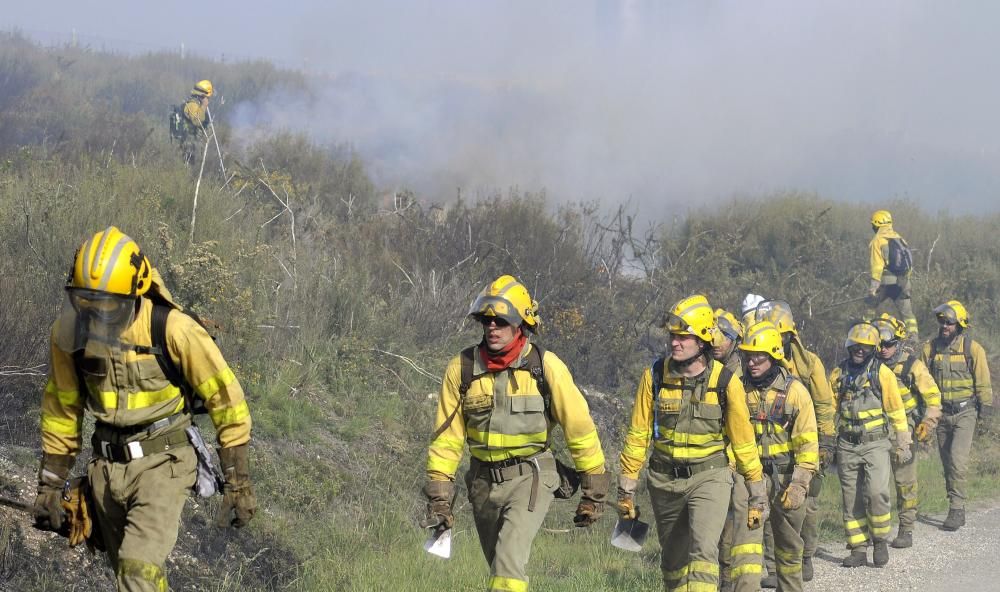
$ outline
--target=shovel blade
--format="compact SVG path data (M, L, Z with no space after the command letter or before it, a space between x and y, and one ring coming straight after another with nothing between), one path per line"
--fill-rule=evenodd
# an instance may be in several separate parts
M633 520L627 520L619 519L616 524L611 537L611 544L618 548L632 552L639 552L648 535L649 525L637 519Z
M450 527L445 529L435 529L427 540L424 545L424 550L430 554L443 559L450 559L451 551L451 542L452 536Z

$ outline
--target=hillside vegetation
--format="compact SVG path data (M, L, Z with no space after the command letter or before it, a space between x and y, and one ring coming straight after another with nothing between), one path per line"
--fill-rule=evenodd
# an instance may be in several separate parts
M64 299L62 288L74 250L85 237L114 223L139 242L179 300L219 326L219 343L246 389L254 420L253 475L261 510L250 527L237 533L209 526L218 501L190 503L169 570L172 587L184 590L480 590L486 574L467 508L460 510L455 559L445 564L422 554L420 487L439 378L449 357L478 338L465 319L468 304L484 283L506 272L522 279L542 306L541 343L558 353L589 392L609 460L615 464L636 379L664 343L658 328L668 305L684 295L705 292L713 305L736 309L747 291L790 300L806 343L816 348L829 367L841 357L847 325L861 312L866 282L868 216L875 205L893 210L899 229L915 249L914 305L925 336L936 329L929 309L952 297L968 304L977 337L992 354L998 352L1000 221L995 215L963 218L920 210L909 203L845 204L823 196L791 193L705 205L682 212L548 199L545 194L512 190L468 202L375 187L345 137L324 146L287 132L250 140L232 137L225 120L232 105L291 89L308 92L307 80L264 63L221 64L169 54L125 57L69 47L41 49L16 34L0 35L0 413L3 494L31 500L39 450L38 409L47 359L48 329ZM627 556L606 544L614 520L607 516L592 530L571 532L572 503L556 503L531 565L535 590L657 588L659 580L655 542L641 555ZM0 590L104 590L111 580L107 569L83 551L67 550L63 540L31 530L26 517L4 511L0 537ZM226 106L213 104L228 173L222 177L216 156L208 159L194 209L198 171L183 164L167 137L166 115L196 80L208 77L226 98ZM983 453L975 487L984 492L1000 465ZM938 461L932 455L923 470L936 490L925 508L941 505ZM839 505L829 478L826 528L839 532ZM78 577L88 565L99 569L93 577Z

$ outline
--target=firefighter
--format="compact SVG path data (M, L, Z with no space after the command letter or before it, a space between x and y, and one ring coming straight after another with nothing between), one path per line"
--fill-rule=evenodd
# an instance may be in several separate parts
M770 522L773 532L776 563L776 587L786 592L799 592L803 589L802 572L803 541L801 531L806 511L805 502L812 477L818 466L818 437L813 404L807 390L784 366L784 349L780 333L772 323L765 321L751 326L739 348L744 358L746 369L743 379L751 421L756 435L758 451L768 483L771 508ZM759 531L750 531L737 519L732 555L735 590L752 592L758 589L762 568L760 564L762 539ZM745 494L741 504L733 504L738 507L745 504Z
M211 80L201 80L194 85L188 99L181 107L177 108L171 124L171 136L179 142L183 158L186 163L194 162L195 156L208 136L210 121L208 108L210 100L214 94L214 88Z
M652 439L653 451L649 460L648 486L660 543L662 576L666 590L716 589L720 583L718 549L734 481L725 449L727 440L731 445L737 472L745 478L749 497L747 519L749 528L759 529L768 516L767 494L742 384L724 365L710 357L716 325L714 312L704 295L683 298L671 309L666 326L670 334L670 356L656 360L640 379L631 418L620 459L621 471L618 493L618 512L624 520L638 517L634 499L641 468L646 462L646 453Z
M202 399L216 429L225 482L220 524L242 527L254 516L256 501L250 481L248 457L251 419L242 388L211 337L199 323L179 309L137 243L113 226L88 238L78 250L66 285L67 303L51 330L49 377L41 401L42 459L34 511L37 526L58 531L65 519L59 506L64 485L80 451L85 410L97 420L92 438L94 456L87 468L100 533L121 591L166 591L165 561L176 541L182 508L196 479L197 458L188 436L194 397ZM169 379L152 347L154 307L167 307L165 345L172 364L182 373L185 384L179 385ZM192 394L185 396L188 385L194 385Z
M874 323L880 330L879 357L882 363L892 369L903 402L912 441L928 442L935 429L941 416L941 393L926 366L918 357L904 350L901 344L907 337L905 324L884 312ZM891 543L892 548L908 548L912 546L912 534L917 512L918 497L917 464L914 451L911 446L911 458L905 463L894 462L892 467L896 488L896 495L899 526L897 536Z
M964 305L956 300L951 300L933 309L939 326L939 335L924 344L921 357L940 388L942 400L942 417L936 428L940 455L944 469L950 511L942 525L943 530L954 531L965 525L966 477L974 432L987 433L991 427L993 408L991 380L985 349L969 334L970 318Z
M786 301L775 300L760 302L755 317L772 322L781 333L784 346L784 361L792 375L799 379L807 389L813 402L820 442L820 467L813 476L806 504L806 514L802 531L804 543L802 573L804 582L812 581L813 573L812 559L818 547L818 501L822 488L826 465L831 462L836 449L835 409L833 392L823 363L819 356L805 347L800 337L789 305ZM769 587L775 587L777 581L763 582ZM769 571L773 562L768 558ZM770 554L766 546L765 553L767 558Z
M487 285L472 303L468 315L482 325L482 340L451 360L445 372L426 469L427 516L422 523L427 528L449 528L453 522L454 479L466 444L472 457L465 480L480 544L490 569L488 591L528 590L527 565L532 544L560 483L556 460L548 445L552 423L560 424L581 481L582 497L573 520L578 527L590 526L600 517L610 484L601 444L586 401L565 364L553 353L543 350L529 339L540 325L536 304L525 287L512 276L504 275Z
M913 312L910 291L910 273L912 262L910 251L906 242L893 228L892 214L886 210L878 210L871 215L871 224L874 235L869 244L870 260L870 286L865 302L867 308L865 319L870 321L876 316L879 305L887 299L892 300L896 305L911 339L917 344L918 324Z
M897 381L891 370L877 359L876 350L881 340L879 329L870 323L864 322L851 326L845 342L849 357L831 372L830 381L833 385L837 403L837 468L842 490L844 523L850 555L841 562L844 567L859 567L867 564L866 546L873 544L873 566L882 567L889 563L888 540L891 531L890 481L892 461L903 465L912 458L910 435L905 409L897 387Z

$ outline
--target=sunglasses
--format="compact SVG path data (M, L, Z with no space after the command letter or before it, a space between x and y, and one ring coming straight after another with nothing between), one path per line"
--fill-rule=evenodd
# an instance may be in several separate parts
M500 317L486 316L482 316L478 319L483 327L488 327L494 325L499 328L509 327L510 323L504 319Z

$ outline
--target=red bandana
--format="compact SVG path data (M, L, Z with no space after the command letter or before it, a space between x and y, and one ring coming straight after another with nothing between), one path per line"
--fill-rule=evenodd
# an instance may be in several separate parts
M520 331L519 335L515 338L506 346L498 352L492 352L482 343L479 348L480 356L488 372L499 372L509 367L518 357L527 341L527 336L524 331Z

